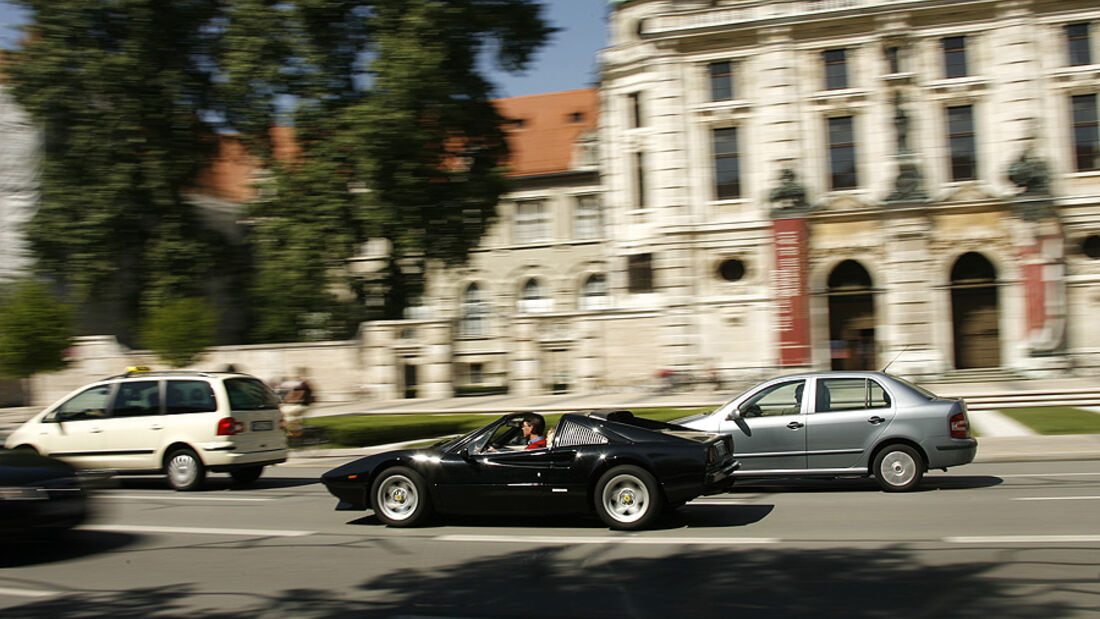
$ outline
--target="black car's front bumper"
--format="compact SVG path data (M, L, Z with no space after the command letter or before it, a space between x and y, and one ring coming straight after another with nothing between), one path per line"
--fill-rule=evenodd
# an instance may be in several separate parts
M364 483L344 479L322 478L322 481L330 493L338 499L336 511L362 511L369 508L369 503L367 489Z

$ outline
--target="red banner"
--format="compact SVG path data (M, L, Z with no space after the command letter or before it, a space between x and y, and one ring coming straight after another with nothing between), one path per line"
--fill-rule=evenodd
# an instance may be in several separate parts
M811 364L810 329L807 276L808 268L808 224L805 218L775 219L773 225L775 252L774 286L778 310L777 325L779 332L779 362L781 366L807 366Z

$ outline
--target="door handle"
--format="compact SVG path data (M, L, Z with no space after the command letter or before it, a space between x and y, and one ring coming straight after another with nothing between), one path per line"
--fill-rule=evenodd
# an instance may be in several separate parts
M869 422L876 425L884 422L886 420L885 419L881 417L876 415L868 419Z
M159 424L152 424L150 427L151 430L159 430L163 429L163 426Z
M102 428L98 427L91 427L93 428L89 428L89 433L101 433L103 432Z
M789 423L788 422L787 427L793 430L799 429L805 426L802 422L793 421Z

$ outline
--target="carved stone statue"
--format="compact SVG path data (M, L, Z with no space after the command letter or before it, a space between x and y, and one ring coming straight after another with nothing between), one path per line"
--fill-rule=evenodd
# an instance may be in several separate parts
M1032 196L1047 196L1051 195L1050 184L1050 175L1046 163L1034 154L1034 149L1029 145L1017 160L1010 164L1008 171L1008 178L1014 184L1024 189L1023 195Z
M773 210L788 210L807 209L806 190L804 186L797 181L796 173L789 167L784 167L781 171L779 177L779 185L772 189L769 194L769 199L773 204Z

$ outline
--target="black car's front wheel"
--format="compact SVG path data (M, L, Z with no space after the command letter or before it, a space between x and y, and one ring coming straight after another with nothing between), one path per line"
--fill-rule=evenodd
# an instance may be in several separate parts
M656 480L648 471L634 465L624 465L612 468L601 476L595 488L595 505L597 513L604 523L613 529L634 530L647 527L661 514L663 499Z
M881 488L888 492L898 492L911 490L919 484L924 472L924 464L923 459L917 451L910 446L899 444L884 447L877 455L874 461L873 468L874 474Z
M373 482L371 492L371 504L376 516L385 524L396 527L411 527L424 523L430 515L430 500L424 480L416 471L405 467L393 467L382 472Z

